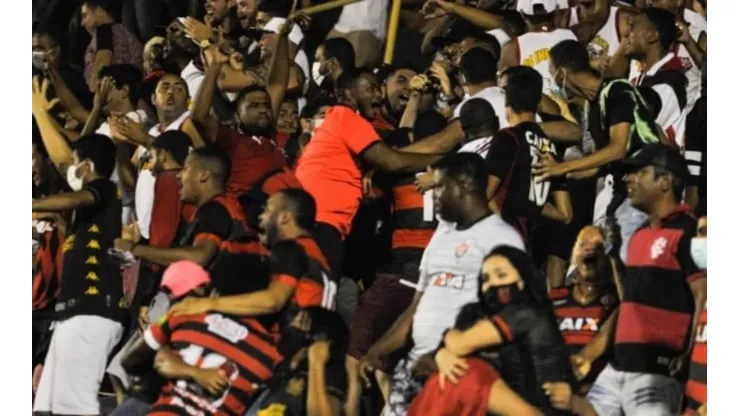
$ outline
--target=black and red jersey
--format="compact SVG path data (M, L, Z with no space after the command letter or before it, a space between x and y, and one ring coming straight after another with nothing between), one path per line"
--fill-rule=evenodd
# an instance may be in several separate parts
M199 207L187 233L181 242L181 246L190 246L198 241L205 240L211 241L219 245L219 252L207 266L212 280L212 285L223 296L247 293L266 289L269 283L268 266L267 259L268 251L259 241L258 234L248 227L242 207L237 200L229 196L219 195Z
M272 247L270 262L270 274L271 278L294 288L293 294L284 316L284 324L290 322L299 309L315 306L319 306L331 310L335 309L335 298L337 287L331 276L331 272L326 259L314 239L310 237L301 237L297 239L279 242Z
M499 179L500 183L493 198L502 213L502 217L514 225L525 238L539 221L544 206L550 197L551 192L565 189L565 181L561 179L554 179L538 183L532 173L531 166L540 160L540 155L549 154L556 160L560 159L552 142L535 122L523 122L515 126L499 130L492 140L486 158L487 173Z
M63 267L63 260L62 249L64 237L57 229L53 228L44 232L39 239L39 248L36 254L34 269L32 291L32 311L42 311L52 306L56 300L59 291Z
M689 284L694 281L706 278L706 271L699 269L692 259L690 245L695 232L697 223L688 206L679 206L673 213L664 218L658 226L645 225L635 233L629 243L626 264L627 268L623 283L624 289L623 299L619 309L614 342L614 356L612 363L616 369L629 372L639 372L668 375L668 362L685 351L691 331L694 300Z
M549 293L562 337L571 355L579 353L583 347L593 340L600 330L603 324L619 306L619 299L615 288L611 286L602 291L599 295L586 304L582 304L574 298L574 286L552 289ZM608 355L603 359L593 364L590 375L586 382L590 382L606 366Z
M586 304L579 303L574 297L573 293L575 286L552 289L549 294L558 323L560 331L566 344L573 354L579 352L581 348L589 343L599 331L602 325L619 305L619 300L615 289L611 287Z
M243 415L261 386L272 377L275 366L282 359L272 338L255 319L217 314L200 314L196 315L167 316L159 323L151 325L143 337L150 348L158 350L165 344L178 353L186 364L201 368L219 368L225 370L230 383L219 396L213 396L192 380L171 380L163 389L147 415L160 416L182 415L227 416Z
M686 393L687 415L693 415L700 406L707 402L707 309L705 307L700 316L696 333L695 341L691 356L691 362L689 372L689 379L686 386Z

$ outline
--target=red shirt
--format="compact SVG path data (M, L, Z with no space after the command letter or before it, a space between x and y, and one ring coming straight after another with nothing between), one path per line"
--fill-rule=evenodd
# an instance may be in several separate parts
M284 155L271 138L247 136L229 127L221 126L218 131L216 144L223 150L231 156L232 166L231 174L227 183L227 193L232 196L237 197L243 193L249 191L255 183L268 172L282 168L286 166Z
M349 234L352 222L362 198L362 173L359 161L361 154L373 144L380 142L380 138L370 122L348 107L339 105L332 107L327 111L324 123L316 129L297 166L296 175L305 189L315 198L317 206L316 221L331 224L340 232L343 238Z
M457 384L447 382L443 391L439 385L439 373L433 373L428 379L422 391L416 397L411 404L408 411L409 416L421 415L428 416L445 416L449 415L462 416L486 416L490 391L495 382L500 379L499 373L489 364L479 358L472 357L467 359L468 369Z

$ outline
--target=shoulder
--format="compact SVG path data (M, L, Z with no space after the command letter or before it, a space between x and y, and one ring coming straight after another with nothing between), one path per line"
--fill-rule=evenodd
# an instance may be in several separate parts
M300 258L306 258L306 254L304 249L297 241L293 240L279 242L274 245L271 250L271 255L274 260L285 261L289 261L294 260Z
M567 298L570 294L570 288L566 287L563 287L559 288L551 289L548 293L549 298L552 300L557 300Z
M199 207L197 211L196 216L215 216L222 215L228 217L229 214L227 209L222 202L217 199L212 199Z

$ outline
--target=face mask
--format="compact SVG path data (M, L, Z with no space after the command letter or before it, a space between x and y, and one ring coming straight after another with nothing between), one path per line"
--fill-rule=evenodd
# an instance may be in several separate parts
M77 176L77 171L80 165L73 165L68 168L67 173L67 182L72 190L76 192L81 190L83 186L83 180Z
M319 62L314 62L312 68L312 78L316 84L316 85L321 86L322 82L324 81L326 77L325 75L321 75L320 70L320 66L321 66Z
M694 262L699 268L704 270L707 269L707 238L695 238L697 237L691 239L691 255Z
M566 83L565 72L563 69L563 80L561 84L557 86L557 95L562 99L567 102L569 98L568 95L565 85Z
M45 52L36 51L32 51L32 64L34 68L41 70L44 68L44 62Z
M520 289L517 282L508 285L491 287L481 294L481 298L480 300L489 311L493 313L499 313L507 304L516 304L525 302L528 299L526 294Z

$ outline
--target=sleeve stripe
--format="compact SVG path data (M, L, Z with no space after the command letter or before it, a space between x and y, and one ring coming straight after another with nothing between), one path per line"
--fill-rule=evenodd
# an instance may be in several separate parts
M500 332L504 339L509 342L513 340L510 328L506 323L499 315L495 315L491 319L493 323L497 328Z
M688 165L689 170L691 175L697 176L701 174L701 167L699 166L692 165Z
M707 272L703 270L692 274L688 276L687 280L689 283L702 279L706 279L707 277Z
M282 273L284 274L274 274L272 277L273 280L285 284L294 288L295 288L299 280L295 277L287 274Z
M703 157L703 156L702 152L696 151L692 151L689 150L685 151L685 159L690 161L701 162Z
M152 331L152 327L150 326L144 333L143 338L147 345L151 348L156 351L160 349L162 346L155 338L155 337Z

